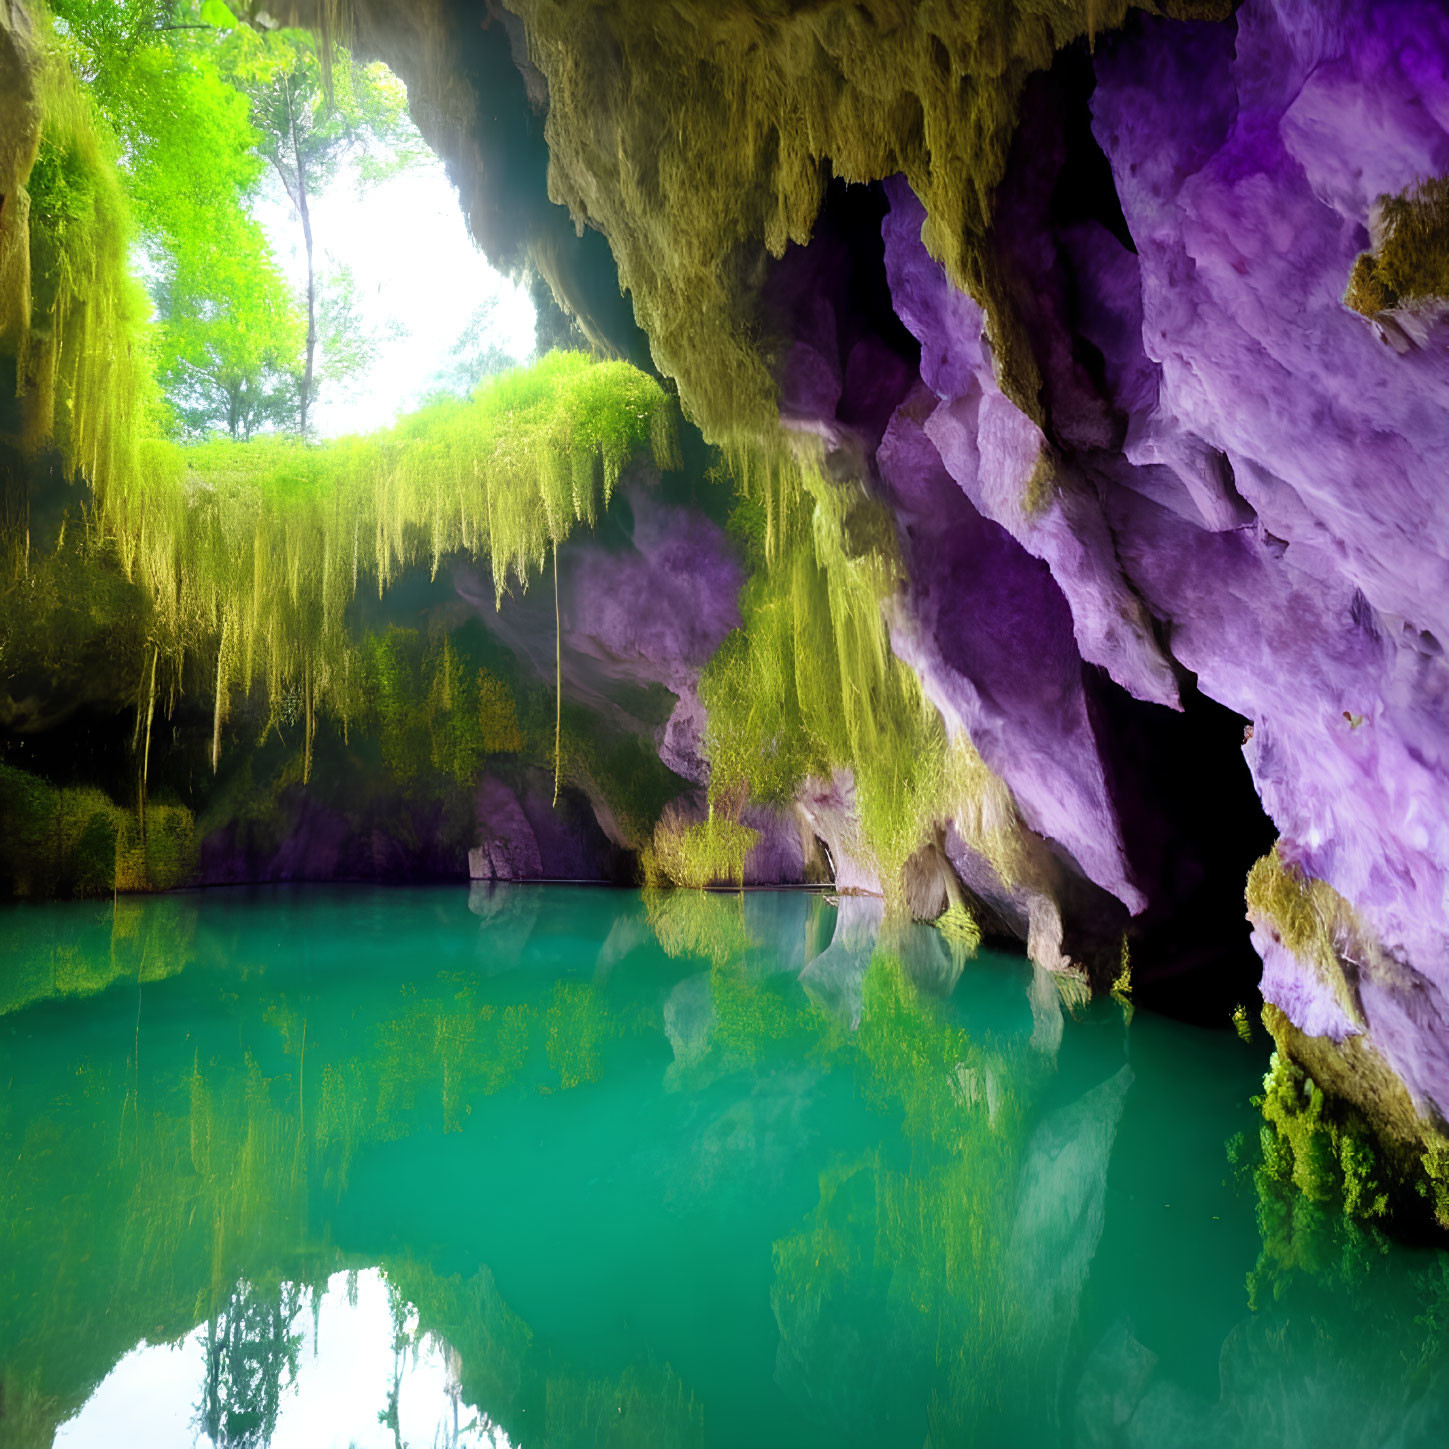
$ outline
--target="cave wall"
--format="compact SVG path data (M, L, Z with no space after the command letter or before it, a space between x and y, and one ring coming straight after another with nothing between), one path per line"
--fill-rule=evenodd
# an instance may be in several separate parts
M1430 1119L1449 1109L1449 783L1446 766L1449 511L1445 507L1447 335L1435 309L1364 319L1341 301L1355 257L1371 245L1377 198L1449 170L1449 20L1436 4L1247 0L1231 18L1203 22L1136 13L1089 45L1066 29L1013 80L1020 118L994 186L982 269L942 239L942 180L911 163L874 169L834 133L810 138L823 169L807 223L769 230L767 200L781 195L777 156L730 151L730 204L741 221L713 265L730 306L720 345L751 329L774 340L766 355L784 427L823 438L837 467L890 506L908 568L890 611L892 645L1004 783L1044 862L1035 892L1063 922L1033 946L1108 939L1134 917L1158 977L1232 952L1243 876L1274 836L1290 895L1331 888L1317 948L1262 896L1252 924L1267 996L1301 1032L1366 1043L1385 1058ZM645 154L635 120L649 108L629 87L650 65L645 38L618 47L611 90L592 93L597 129L615 150L581 153L569 128L597 58L573 72L553 8L519 4L536 114L566 85L568 111L549 113L554 192L611 242L627 277L666 295L668 280L638 271L640 236L653 237L661 271L685 241L662 165L676 150ZM1042 913L948 832L943 843L958 878L1019 935ZM717 401L687 344L672 348L651 324L656 360L709 428ZM827 836L848 782L803 791L797 807ZM701 62L699 107L707 111L752 61ZM763 47L791 44L785 19L766 7L748 12ZM629 29L622 10L591 8L591 45ZM386 7L358 6L377 52L391 59ZM782 126L810 107L782 82L772 119ZM880 95L884 125L910 128ZM865 85L842 61L839 84Z

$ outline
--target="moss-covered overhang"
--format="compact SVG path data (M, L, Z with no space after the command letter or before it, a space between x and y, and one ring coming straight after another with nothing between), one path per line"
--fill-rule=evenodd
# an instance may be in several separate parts
M992 231L993 197L1005 171L1024 84L1064 47L1121 25L1134 7L1185 19L1225 19L1233 0L1041 0L990 5L872 0L867 4L634 0L509 0L508 11L470 1L290 0L288 18L341 30L404 76L421 129L447 159L480 244L502 266L530 257L595 340L629 351L628 328L608 306L607 267L587 242L588 228L603 233L660 370L677 381L686 410L713 442L750 444L775 426L775 387L763 340L757 293L770 257L809 239L830 177L864 183L903 173L927 206L925 241L953 279L983 304L1002 386L1026 413L1038 415L1040 379L1029 342L1008 301ZM551 199L564 205L585 241L571 241Z

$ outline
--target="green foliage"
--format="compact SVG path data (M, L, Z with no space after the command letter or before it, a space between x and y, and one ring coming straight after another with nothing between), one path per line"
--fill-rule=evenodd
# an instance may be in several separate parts
M341 47L333 45L328 67L322 44L309 32L294 29L266 32L238 31L226 50L226 62L233 80L248 98L260 152L300 211L303 197L328 185L350 161L361 165L363 182L381 181L429 154L408 118L406 89L382 63L359 64Z
M731 883L742 888L746 857L759 841L759 831L712 810L704 821L689 823L676 812L667 809L655 829L652 849L645 854L644 871L646 879L653 885L665 880L686 888L700 888Z
M120 172L147 258L146 271L157 310L156 367L176 424L186 435L203 436L217 428L244 439L261 428L289 425L294 418L296 382L305 336L305 321L249 208L266 170L247 95L234 83L244 54L277 45L252 31L207 28L194 6L100 0L55 0L77 66L89 79L96 103L120 143Z
M426 151L407 117L405 89L381 64L359 65L339 46L319 43L307 32L240 25L217 0L161 4L145 0L55 0L69 54L120 144L119 167L147 256L147 275L158 313L156 365L176 426L185 437L204 437L217 430L244 441L258 431L297 427L319 388L344 382L366 365L373 341L358 323L355 293L344 271L314 278L308 197L349 164L366 184L413 163ZM280 182L305 226L309 271L308 292L301 305L293 296L250 209L268 172Z
M51 442L71 466L91 477L134 478L136 438L149 421L153 397L145 339L147 299L128 271L132 220L116 174L116 142L73 73L69 46L40 19L43 60L36 84L40 123L39 151L29 177L29 296L21 302L28 324L20 335L17 374L25 445Z
M382 591L406 567L425 561L435 570L451 554L490 559L499 599L512 581L523 586L577 523L593 524L630 457L651 445L661 466L672 462L669 401L657 384L625 363L595 363L580 354L551 354L532 367L497 377L468 400L435 403L383 433L316 446L279 438L260 438L247 445L217 440L185 451L151 444L143 483L102 490L103 516L116 537L123 566L155 603L156 627L175 649L212 650L225 685L261 682L275 702L290 685L302 689L314 708L328 700L341 714L355 696L357 663L343 619L348 603L365 576Z
M1129 940L1125 932L1120 940L1119 971L1111 986L1112 993L1124 999L1130 997L1132 989L1132 972Z
M361 183L378 181L427 153L408 117L405 88L382 64L359 65L329 37L320 40L301 30L242 31L248 42L228 48L232 77L248 97L259 149L283 187L302 229L306 261L306 337L297 380L297 424L302 435L308 434L310 411L319 383L349 378L362 367L366 348L345 282L334 281L330 303L319 311L311 199L351 161Z
M1389 1213L1395 1175L1375 1147L1367 1125L1353 1114L1330 1108L1320 1087L1280 1051L1274 1051L1261 1096L1252 1099L1263 1115L1256 1160L1250 1161L1243 1145L1229 1151L1243 1172L1250 1172L1257 1195L1262 1251L1248 1282L1251 1302L1256 1302L1265 1290L1281 1295L1297 1271L1328 1280L1356 1284L1386 1249L1380 1223Z
M0 704L12 729L38 729L54 722L60 714L86 704L112 705L132 692L140 670L147 622L146 599L120 575L110 543L83 526L67 524L54 548L26 547L26 538L0 539ZM12 544L12 557L6 558L4 544Z
M1397 196L1379 197L1380 236L1374 251L1361 254L1355 262L1343 301L1350 307L1367 315L1422 301L1449 299L1449 176L1422 179Z
M1425 1151L1419 1160L1424 1176L1419 1190L1428 1202L1440 1227L1449 1228L1449 1147L1439 1145Z
M185 883L195 868L196 839L191 814L181 805L148 803L143 820L93 787L57 788L27 772L0 763L0 819L6 824L0 844L0 895L27 897L109 895L117 891L166 890Z
M981 942L980 927L967 907L962 904L952 904L936 920L934 924L948 943L956 960L974 957Z
M512 692L499 676L468 664L449 635L426 641L418 631L394 627L363 642L359 692L351 701L358 725L376 727L383 764L394 779L403 784L417 783L425 776L441 776L464 788L475 783L488 754L520 752L525 745Z

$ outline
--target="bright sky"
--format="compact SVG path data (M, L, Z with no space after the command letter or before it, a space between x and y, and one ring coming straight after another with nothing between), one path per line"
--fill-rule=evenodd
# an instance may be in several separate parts
M314 413L317 435L325 437L373 430L391 423L399 413L413 408L436 383L436 374L448 365L450 351L477 308L492 296L498 299L493 325L497 344L522 362L534 349L535 316L526 292L491 267L470 237L456 195L439 160L429 160L361 193L350 169L312 201L311 211L319 271L330 261L352 268L366 323L382 332L396 327L401 335L383 337L371 370L352 384L352 396L344 397L340 388L321 398ZM279 187L255 208L270 237L280 265L301 294L305 291L306 268L301 227Z

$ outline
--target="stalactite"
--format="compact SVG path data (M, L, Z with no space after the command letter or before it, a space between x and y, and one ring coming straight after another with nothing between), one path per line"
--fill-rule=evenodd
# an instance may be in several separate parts
M218 772L223 714L223 704L226 688L225 659L228 634L228 622L224 620L217 658L212 746L212 766L214 775Z
M553 804L557 805L560 787L561 761L561 629L559 599L557 545L556 541L553 546L553 574L555 617L556 666L556 724L555 747L555 774Z
M145 738L142 765L138 815L143 843L145 838L145 813L149 768L149 754L155 703L156 677L159 657L159 645L153 645L153 655L150 674L150 682L145 723Z
M303 684L304 704L304 744L303 785L309 784L312 760L314 731L314 712L313 699L314 679L312 666L308 664L304 668Z

